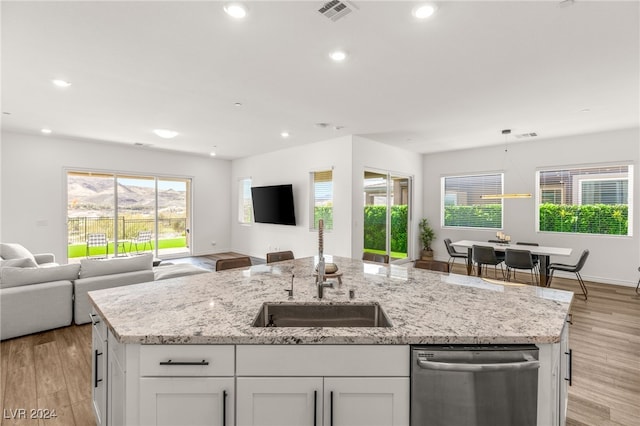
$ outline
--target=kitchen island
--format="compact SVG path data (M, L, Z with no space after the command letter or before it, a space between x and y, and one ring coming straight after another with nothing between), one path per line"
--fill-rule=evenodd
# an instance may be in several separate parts
M199 420L188 416L209 415L221 424L252 424L256 416L285 414L327 425L335 416L349 419L348 423L355 424L339 397L371 412L370 424L408 424L409 360L409 345L440 344L536 344L540 349L538 425L562 424L566 391L563 380L567 339L566 321L573 293L539 287L503 285L468 276L442 274L401 266L374 264L351 259L326 256L328 262L335 262L342 273L342 285L325 289L323 299L318 301L314 273L315 259L309 258L90 292L89 296L94 307L94 403L99 424L154 424L170 415L181 424ZM264 302L292 303L329 304L379 303L393 327L257 327L251 326ZM390 421L384 416L385 402L379 399L383 389L394 409ZM304 403L296 409L285 395L301 396ZM367 389L374 397L368 402L361 397L354 403L354 395L364 395ZM293 276L293 300L287 298ZM202 406L200 401L218 401ZM332 391L342 386L348 391ZM349 298L350 289L356 298Z

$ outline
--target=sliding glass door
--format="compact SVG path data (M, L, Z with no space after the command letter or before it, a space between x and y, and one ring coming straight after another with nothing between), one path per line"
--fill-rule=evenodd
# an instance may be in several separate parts
M380 171L364 170L364 251L369 252L389 255L391 261L401 261L409 258L410 244L410 221L411 177L388 172Z
M80 171L68 171L67 176L68 258L125 256L145 252L151 252L156 256L164 257L190 254L190 179L99 173Z

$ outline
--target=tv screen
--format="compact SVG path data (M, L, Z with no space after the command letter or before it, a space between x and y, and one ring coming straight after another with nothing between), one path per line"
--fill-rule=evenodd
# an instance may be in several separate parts
M266 223L288 225L296 225L293 199L292 184L280 185L256 187L252 187L251 191L253 206L254 219L256 223Z

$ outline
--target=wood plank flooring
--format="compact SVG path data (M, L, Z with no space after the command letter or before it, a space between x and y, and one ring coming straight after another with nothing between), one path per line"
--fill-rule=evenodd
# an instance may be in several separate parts
M573 384L569 389L568 426L638 425L640 417L640 297L635 294L634 288L607 285L587 282L590 297L586 302L578 293L572 306L573 324L570 328L570 346L573 350ZM45 426L64 425L88 426L95 425L91 402L91 324L72 326L4 341L0 345L0 399L1 425L32 425ZM18 408L30 409L44 408L56 411L57 417L51 420L6 418ZM580 292L578 284L573 280L555 278L552 287ZM454 272L465 273L462 265L456 265Z

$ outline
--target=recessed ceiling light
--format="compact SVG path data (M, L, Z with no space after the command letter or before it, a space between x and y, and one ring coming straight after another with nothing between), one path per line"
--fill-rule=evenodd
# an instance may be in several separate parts
M3 112L3 115L11 115L11 113L9 112Z
M224 11L230 16L236 19L242 19L246 17L248 10L246 6L240 3L229 3L224 6Z
M412 11L413 16L417 18L418 19L425 19L430 17L434 14L437 9L435 5L429 4L423 4L415 7Z
M170 139L173 138L178 135L178 132L172 130L164 129L155 129L153 132L158 136L166 139Z
M211 151L209 155L212 157L215 157L216 156L216 152L215 151Z
M288 132L284 131L282 132L281 133L281 137L283 138L287 138L291 135Z
M43 134L51 134L52 132L52 130L48 128L45 128L41 129L41 131Z
M64 80L56 79L52 80L52 82L55 86L63 88L69 87L71 84L71 83Z
M236 107L241 107L242 105L242 103L240 102L235 102L234 105Z
M332 60L336 62L340 62L344 61L347 57L347 53L345 51L339 50L335 50L329 54L329 56Z
M580 110L580 112L585 113L591 112L591 109L587 108Z

